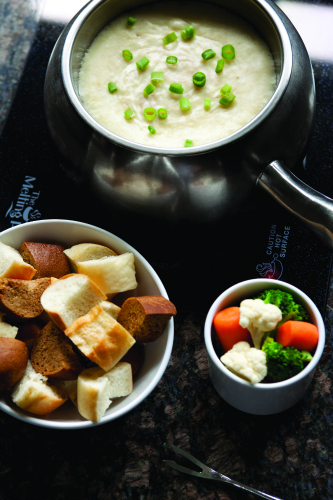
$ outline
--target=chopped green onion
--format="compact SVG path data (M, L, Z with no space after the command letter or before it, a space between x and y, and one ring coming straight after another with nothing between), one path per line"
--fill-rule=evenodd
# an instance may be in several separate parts
M191 105L189 99L187 98L181 98L179 102L180 103L180 107L182 111L187 111L191 109Z
M199 87L203 87L204 86L206 82L206 78L205 74L201 72L198 72L194 74L192 79L195 86Z
M155 86L151 83L149 84L144 88L143 93L147 96L151 94L155 89Z
M140 60L136 62L136 66L141 70L144 70L149 63L149 61L147 57L145 56L143 56Z
M186 39L190 39L194 37L195 35L195 30L193 26L190 25L181 30L181 35L184 40Z
M148 107L144 109L144 116L147 120L152 121L156 116L156 109L152 108L153 107Z
M174 41L178 38L175 32L172 32L162 39L163 40L163 44L166 45Z
M151 75L151 81L154 82L160 82L164 81L164 73L162 72L152 72Z
M155 134L156 132L155 128L153 126L149 125L148 128L148 129L151 134Z
M127 21L127 25L129 26L133 26L136 20L135 18L131 17L129 17Z
M176 83L172 83L169 88L169 91L176 94L182 94L184 90L181 84Z
M135 113L130 107L126 109L124 113L125 114L125 118L128 120L129 120L135 117Z
M207 98L205 98L204 105L204 109L209 110L211 106L211 99Z
M193 145L193 141L188 139L186 139L184 147L191 147Z
M127 60L129 60L133 59L133 57L132 53L128 50L123 50L122 53L123 57Z
M110 93L113 93L117 91L118 89L116 85L114 83L110 82L109 84L108 82L108 89Z
M220 93L224 94L225 93L229 93L231 91L232 87L230 85L226 84L221 88Z
M173 56L169 56L166 58L166 62L169 64L176 64L178 60L177 57Z
M221 52L223 57L228 60L231 60L235 58L235 50L233 46L229 44L222 46L222 50Z
M219 59L221 60L218 60L215 70L216 73L221 73L223 69L225 64L225 60L223 59Z
M167 110L164 108L159 108L158 110L158 114L159 118L164 119L167 117Z
M201 54L203 59L206 60L208 60L216 56L216 53L211 49L209 49L205 51Z
M225 106L226 107L228 107L235 98L236 96L230 93L224 93L219 101L219 103Z

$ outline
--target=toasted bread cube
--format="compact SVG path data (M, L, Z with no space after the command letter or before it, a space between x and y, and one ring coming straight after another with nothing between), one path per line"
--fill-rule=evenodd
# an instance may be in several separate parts
M125 253L120 255L107 257L101 259L82 262L78 262L78 272L90 277L95 284L109 297L121 292L135 289L138 285L136 279L135 273L134 254L130 252Z
M120 362L107 372L98 367L89 368L83 371L78 378L77 389L77 403L80 414L86 418L98 423L102 417L114 398L127 396L133 392L133 382L131 364L124 362Z
M64 250L65 255L67 256L74 271L78 273L78 263L81 262L91 260L96 260L104 257L113 256L117 254L111 249L102 245L91 243L81 243Z
M0 278L22 279L26 280L30 280L35 275L36 271L31 265L26 263L23 259L19 252L15 249L11 247L0 242Z
M86 356L104 370L108 371L115 366L135 342L134 338L113 318L108 314L98 305L91 309L89 313L73 322L70 327L65 330L65 333L80 350Z

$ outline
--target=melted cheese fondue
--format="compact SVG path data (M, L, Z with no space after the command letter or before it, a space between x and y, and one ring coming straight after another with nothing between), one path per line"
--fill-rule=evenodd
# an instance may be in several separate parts
M239 17L212 4L167 2L162 4L152 4L132 11L115 19L98 34L83 58L79 78L79 91L82 102L89 114L104 127L122 137L141 144L165 148L183 148L186 140L191 140L194 146L210 143L230 135L242 127L257 115L270 99L275 89L276 81L273 59L268 47L252 26ZM235 59L227 60L221 73L215 73L217 61L222 58L221 47L230 43L235 49ZM167 119L160 119L157 114L153 121L146 120L143 110L148 107L167 109ZM236 96L228 108L220 104L221 89L225 84L230 85L232 94ZM154 84L155 90L147 96L142 92L151 81L151 72L164 72L164 81ZM192 77L197 71L206 74L206 84L201 88L193 84ZM184 41L179 32L188 25L195 27L195 37ZM185 91L181 95L170 92L168 87L173 83L180 83ZM184 97L189 99L192 109L182 112L179 102ZM149 63L144 70L139 70L135 64L144 56L148 57ZM178 38L165 46L162 38L174 31ZM205 61L200 54L211 48L217 55ZM127 120L124 113L129 107L136 113L134 118ZM165 59L170 55L178 57L177 64L168 64ZM133 55L133 59L127 61L122 54L122 50L129 50ZM112 94L108 89L108 82L113 82L118 90ZM134 26L126 26L129 15L136 19ZM212 100L209 111L203 107L206 98ZM152 125L157 133L151 134L147 128Z

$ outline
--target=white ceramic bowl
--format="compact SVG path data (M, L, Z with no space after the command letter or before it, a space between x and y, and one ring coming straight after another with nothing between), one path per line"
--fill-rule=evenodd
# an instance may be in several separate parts
M325 329L322 317L317 307L309 297L296 287L285 282L261 278L238 283L226 290L215 300L208 313L205 323L205 342L208 355L210 378L215 388L222 398L235 408L248 413L259 415L267 415L281 412L295 405L304 395L313 377L317 365L321 357L325 343ZM218 311L232 305L239 305L244 298L251 298L264 290L278 288L291 293L308 311L312 321L317 327L319 331L319 341L313 358L303 371L288 380L275 383L261 383L253 385L230 372L221 362L214 348L212 338L216 334L213 324L213 318Z
M114 400L104 416L98 424L89 421L80 416L73 404L69 400L61 407L47 416L41 417L25 412L12 403L9 392L5 391L0 394L0 409L12 416L31 424L60 429L71 429L89 427L109 422L127 413L141 403L154 389L163 375L168 364L172 350L174 335L174 324L172 318L168 323L162 336L154 342L145 345L145 361L135 379L132 395ZM0 233L0 241L17 249L19 248L23 241L31 241L60 244L67 248L75 244L86 242L92 242L111 247L118 253L133 252L135 259L136 273L138 284L138 288L129 294L133 296L152 295L161 295L168 298L167 292L157 274L147 261L133 248L120 238L100 228L80 222L54 219L31 222L16 226Z

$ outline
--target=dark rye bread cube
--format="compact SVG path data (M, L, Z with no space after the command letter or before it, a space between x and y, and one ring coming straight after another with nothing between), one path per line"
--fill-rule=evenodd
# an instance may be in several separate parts
M154 341L161 336L167 323L177 313L175 306L167 299L162 296L144 296L140 297L133 297L126 299L122 306L118 317L118 321L134 338L139 343L145 343Z
M24 242L20 248L20 253L24 261L34 267L37 271L33 278L33 279L37 279L45 277L51 277L60 278L71 272L69 266L67 258L63 251L65 249L60 245L32 242Z
M13 386L22 376L26 368L28 360L28 350L24 343L18 340L7 337L0 337L0 391L5 390Z
M0 281L0 311L5 313L7 321L15 325L26 321L35 319L43 313L43 308L40 301L41 296L48 286L53 282L53 278L42 278L35 280L27 280L2 278Z
M78 357L74 351L71 342L61 330L51 321L40 331L37 336L31 354L31 362L35 370L42 375L63 380L76 380L82 369L82 367Z

